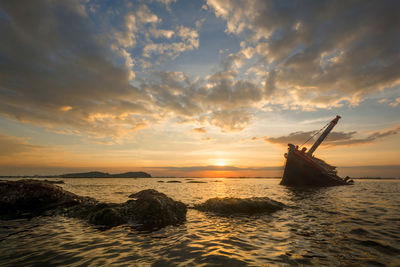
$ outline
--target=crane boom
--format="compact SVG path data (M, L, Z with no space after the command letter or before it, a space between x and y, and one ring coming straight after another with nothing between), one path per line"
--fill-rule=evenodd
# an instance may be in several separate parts
M331 121L329 125L321 135L316 141L307 153L309 156L313 156L312 155L318 147L324 140L334 127L337 123L338 121L341 117L337 115L336 118Z

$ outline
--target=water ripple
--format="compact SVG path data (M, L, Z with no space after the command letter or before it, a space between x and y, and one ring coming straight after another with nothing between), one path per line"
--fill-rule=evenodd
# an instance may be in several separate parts
M255 179L205 179L206 183L167 183L173 179L160 179L65 179L64 188L77 194L94 197L102 201L115 202L125 202L129 194L148 188L153 188L190 205L197 204L214 197L267 197L285 203L288 207L272 214L265 214L222 217L189 209L186 223L177 227L169 226L154 232L144 232L125 225L106 230L98 229L80 220L62 217L38 217L31 219L0 221L0 266L137 266L251 266L274 265L293 266L317 265L400 266L400 226L400 211L398 194L400 187L400 181L357 181L356 186L313 189L296 189L280 186L277 180Z

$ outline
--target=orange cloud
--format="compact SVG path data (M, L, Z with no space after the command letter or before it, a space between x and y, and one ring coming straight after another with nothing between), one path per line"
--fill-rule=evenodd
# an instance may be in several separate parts
M72 108L73 107L66 105L68 106L62 106L61 105L60 110L65 112L71 110Z
M131 130L137 130L145 128L149 127L148 126L148 124L144 122L140 122L138 123L131 128Z
M200 128L196 128L192 129L192 132L196 133L200 133L203 134L207 133L207 130L203 127L198 127Z

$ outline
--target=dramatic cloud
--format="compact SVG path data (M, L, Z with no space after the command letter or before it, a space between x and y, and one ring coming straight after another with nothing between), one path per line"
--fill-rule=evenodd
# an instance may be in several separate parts
M384 131L379 132L375 132L371 134L364 138L356 138L350 137L352 138L333 139L333 140L328 137L328 141L327 145L349 145L360 144L371 143L381 139L388 136L396 135L400 133L400 126L395 127L395 128Z
M84 6L78 1L23 1L16 3L12 1L1 1L0 8L7 16L1 16L0 31L2 38L0 45L0 114L26 122L54 129L61 128L65 131L83 131L95 136L124 134L134 126L147 120L144 113L148 114L147 103L148 99L135 88L129 84L130 71L124 65L118 66L112 61L113 53L105 46L94 32L94 26L86 15Z
M193 81L183 73L179 72L163 72L152 74L152 80L148 80L142 83L141 88L150 95L156 105L154 107L161 116L169 115L182 118L183 122L203 123L207 122L212 125L218 127L224 132L242 131L251 122L252 118L251 108L254 103L260 100L261 96L260 89L255 85L248 81L234 81L235 74L224 72L218 72L207 78L207 84L203 85L197 81Z
M167 13L173 16L171 6L177 5L174 0L158 0L151 3L141 2L134 4L127 2L122 5L103 5L89 1L0 1L0 115L9 118L58 132L88 135L97 138L117 138L128 136L134 131L154 125L161 121L169 121L220 128L224 132L241 131L250 124L260 111L266 112L269 105L277 105L283 109L301 109L329 108L342 105L346 102L358 104L366 95L399 83L400 41L399 37L400 22L396 12L400 4L396 1L346 1L342 2L320 1L285 3L281 1L262 1L208 0L208 11L201 13L213 12L227 23L226 33L245 37L236 53L225 52L207 75L197 77L180 71L170 71L188 63L182 56L200 48L201 28L205 18L200 16L192 19L184 25L178 20L163 21ZM396 99L389 104L395 108L400 102ZM162 66L167 59L174 67Z
M350 132L331 132L323 143L322 146L330 146L353 145L371 143L381 139L388 136L400 134L400 125L392 129L372 133L363 138L356 137L357 133L356 131ZM313 136L317 131L303 132L299 131L299 132L290 133L290 134L286 136L274 137L263 137L264 141L274 144L284 145L285 146L289 143L300 145L310 138L314 136L309 142L308 144L312 143L317 139L319 135Z
M235 109L231 110L225 110L217 111L213 112L210 119L210 123L215 126L219 127L225 132L241 131L250 123L253 116L250 112L244 109Z
M165 55L174 58L184 51L189 51L199 48L199 43L198 34L196 29L192 29L182 26L180 26L176 31L175 35L173 31L165 30L160 30L152 28L150 31L156 38L161 36L169 38L176 35L178 41L170 43L156 43L150 42L144 47L143 52L143 56L148 58L155 54L156 55Z
M199 84L189 81L187 76L182 73L172 72L151 72L154 77L138 78L142 83L140 88L132 86L131 81L137 76L133 71L135 61L132 50L136 45L138 35L147 40L142 50L146 53L164 54L173 57L184 51L196 49L199 44L197 29L181 26L173 30L160 30L156 26L161 20L147 6L142 5L124 15L122 30L114 31L114 43L106 43L107 35L99 35L95 25L87 15L84 1L75 1L63 2L42 0L34 3L30 1L16 3L11 1L0 3L0 9L5 15L0 16L1 23L0 32L3 40L0 44L0 114L23 122L41 126L55 131L79 134L84 133L95 137L122 136L169 116L182 116L195 121L195 117L207 116L209 106L202 102L206 98L204 90ZM156 38L163 37L179 40L169 43L155 43L146 37L146 33ZM30 15L26 16L26 10L30 10Z
M247 106L251 106L259 102L262 98L262 89L255 84L249 81L242 80L236 81L234 79L236 75L229 72L220 72L215 74L208 78L208 90L205 102L211 106L215 106L229 108L243 107ZM232 77L228 76L232 75Z
M248 45L244 46L241 52L254 47L256 54L261 57L269 73L266 77L265 90L267 98L273 103L282 104L288 103L293 106L300 106L306 109L340 106L344 101L353 104L358 104L366 95L400 83L400 20L397 12L400 8L400 2L387 0L365 1L298 1L294 2L254 0L245 1L229 0L208 0L207 3L218 16L227 21L227 32L235 34L246 34L248 38Z

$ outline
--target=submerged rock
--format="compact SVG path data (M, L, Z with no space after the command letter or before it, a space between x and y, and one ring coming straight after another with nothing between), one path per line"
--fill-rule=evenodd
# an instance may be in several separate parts
M121 211L130 219L144 225L151 227L160 227L168 225L174 225L182 223L186 220L186 216L187 208L185 204L179 201L175 201L164 194L152 189L147 189L131 195L128 197L136 199L128 201L122 205Z
M104 207L97 210L96 211L96 207L92 212L89 213L88 219L89 223L110 227L117 226L122 224L127 223L126 217L125 219L117 208L111 207Z
M233 214L246 214L265 213L265 212L269 213L277 211L282 209L285 205L281 203L265 197L241 198L230 198L213 198L208 200L201 204L194 205L194 208L201 211L209 211L218 213L226 215Z
M43 181L33 180L21 180L17 181L0 181L0 218L4 219L17 218L23 216L28 213L31 217L42 214L49 215L62 215L86 220L92 224L111 227L127 223L141 224L143 228L160 228L169 225L175 225L184 222L186 218L187 207L181 202L175 201L164 194L151 189L141 191L130 196L136 198L121 204L103 203L89 197L82 197L69 192L58 186Z

